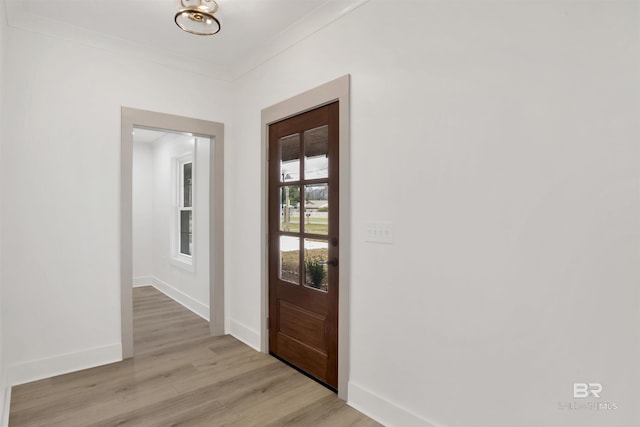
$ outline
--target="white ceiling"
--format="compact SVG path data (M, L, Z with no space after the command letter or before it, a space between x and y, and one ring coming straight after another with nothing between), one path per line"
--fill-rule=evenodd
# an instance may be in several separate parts
M222 79L231 80L354 9L368 0L217 0L219 7L216 17L221 21L222 30L215 36L197 36L181 31L174 23L175 12L180 8L180 0L6 0L8 21L9 25L27 30L48 33L67 38L80 39L85 43L118 50L137 51L145 56L163 57L163 62L179 64Z

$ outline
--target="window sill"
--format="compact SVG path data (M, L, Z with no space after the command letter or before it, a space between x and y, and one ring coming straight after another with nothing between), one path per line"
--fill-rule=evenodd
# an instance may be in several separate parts
M185 257L179 256L174 256L170 258L170 263L175 267L191 272L195 272L195 269L192 258Z

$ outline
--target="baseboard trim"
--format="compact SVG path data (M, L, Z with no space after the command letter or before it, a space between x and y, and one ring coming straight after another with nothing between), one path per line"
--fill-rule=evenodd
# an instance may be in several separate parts
M151 276L141 276L139 277L134 277L132 280L132 285L134 288L136 287L153 286L153 277Z
M18 385L51 377L120 361L122 360L122 350L121 343L92 348L72 353L64 354L48 358L36 360L10 365L7 370L7 382L9 386Z
M2 401L2 413L0 417L0 422L2 427L8 427L9 425L10 406L11 396L11 386L6 386L3 382L2 387L3 392Z
M209 306L201 303L188 295L156 277L152 277L152 284L155 288L194 313L209 322L210 312Z
M249 346L253 348L257 351L260 351L260 334L256 331L237 321L233 319L230 319L230 328L229 333L237 339Z
M349 382L348 405L386 426L391 427L445 427L440 424L427 420L416 414L387 399L382 397L367 389L353 382Z

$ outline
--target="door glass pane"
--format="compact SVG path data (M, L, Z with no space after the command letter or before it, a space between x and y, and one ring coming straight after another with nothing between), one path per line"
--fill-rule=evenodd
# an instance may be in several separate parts
M300 134L294 134L280 138L280 153L281 157L280 162L280 178L281 182L288 182L300 180Z
M183 207L192 207L192 163L185 163L183 166Z
M298 237L280 236L280 265L279 278L284 281L290 282L295 284L299 284L300 261L300 240Z
M305 185L304 217L304 233L328 235L328 213L329 209L328 194L328 184Z
M328 267L326 264L328 257L328 242L323 240L305 239L304 244L305 250L304 254L305 280L305 286L327 292L328 288Z
M180 211L180 253L186 255L192 255L192 247L193 243L192 238L192 211Z
M324 126L309 130L304 132L305 155L304 168L305 179L328 178L328 125Z
M281 219L280 224L280 230L288 232L300 232L300 186L286 186L280 188L280 215Z

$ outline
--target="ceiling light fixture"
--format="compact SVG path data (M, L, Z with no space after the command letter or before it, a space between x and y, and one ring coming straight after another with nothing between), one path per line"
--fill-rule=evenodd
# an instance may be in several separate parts
M182 7L175 15L175 23L183 30L190 33L198 35L213 35L219 32L221 28L220 23L217 18L213 15L218 9L217 3L213 0L180 0Z

